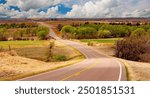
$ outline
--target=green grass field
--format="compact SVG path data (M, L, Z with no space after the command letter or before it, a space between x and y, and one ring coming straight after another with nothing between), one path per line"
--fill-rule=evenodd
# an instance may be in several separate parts
M0 47L7 48L9 45L13 48L28 47L29 47L32 46L30 47L35 46L41 46L48 45L48 41L41 40L37 40L35 41L0 41Z
M49 41L45 40L39 40L33 41L27 40L29 41L0 41L0 49L3 51L8 51L9 49L9 45L11 49L11 50L15 50L16 53L20 56L21 56L34 59L41 60L43 61L46 57L46 52L47 54L48 50Z
M112 43L112 44L119 40L123 39L121 38L107 38L105 39L82 39L79 41L84 42L91 42L104 43Z

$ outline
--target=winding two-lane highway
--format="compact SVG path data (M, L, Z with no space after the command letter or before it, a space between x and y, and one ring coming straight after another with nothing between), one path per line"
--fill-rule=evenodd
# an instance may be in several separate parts
M126 79L126 73L124 65L115 59L101 54L97 51L91 48L92 47L85 46L79 43L67 40L63 40L56 36L54 32L49 25L48 25L44 23L40 23L43 25L50 27L50 36L51 36L57 40L62 42L75 48L81 52L86 58L84 61L71 65L67 67L44 73L28 77L18 80L21 81L125 81Z

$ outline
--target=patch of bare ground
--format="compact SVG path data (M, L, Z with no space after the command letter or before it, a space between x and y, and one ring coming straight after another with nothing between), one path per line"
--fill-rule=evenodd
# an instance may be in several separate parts
M102 54L110 56L114 56L114 54L115 48L113 47L115 47L113 43L101 43L93 42L93 46L89 46L97 50ZM88 43L82 42L78 40L72 40L74 41L84 45L88 46Z
M110 56L114 56L114 50L115 52L114 46L109 45L105 45L103 46L99 46L93 47L96 49L102 54Z

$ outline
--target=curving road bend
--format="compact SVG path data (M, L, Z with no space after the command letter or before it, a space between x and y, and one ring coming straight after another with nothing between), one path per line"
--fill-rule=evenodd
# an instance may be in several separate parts
M97 51L87 46L82 45L76 42L71 41L67 40L63 40L56 36L54 32L50 27L50 36L51 36L57 40L62 42L75 48L81 52L86 58L84 61L71 65L67 67L44 73L36 75L21 79L18 81L126 81L126 73L124 65L115 59L101 54ZM48 26L50 25L44 24L46 23L41 23L43 25Z

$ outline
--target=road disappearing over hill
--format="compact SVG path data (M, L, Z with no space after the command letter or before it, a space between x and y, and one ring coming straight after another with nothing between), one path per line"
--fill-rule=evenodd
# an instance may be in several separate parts
M18 81L126 81L126 73L124 65L120 62L114 58L110 57L104 55L99 53L98 51L93 49L93 48L86 46L83 45L79 43L68 40L64 40L60 38L56 35L52 29L52 27L44 23L41 23L41 25L48 26L50 29L50 36L61 42L73 47L82 53L86 58L86 59L81 62L75 64L59 69L32 76L21 79Z

